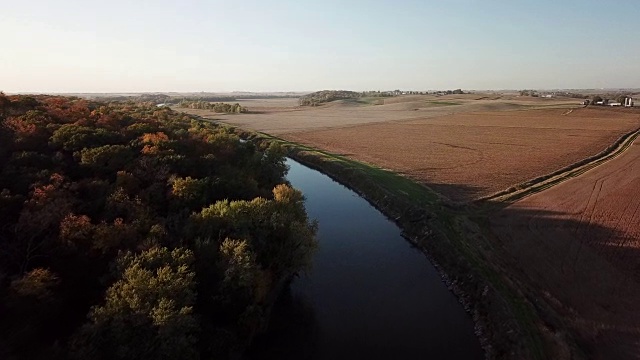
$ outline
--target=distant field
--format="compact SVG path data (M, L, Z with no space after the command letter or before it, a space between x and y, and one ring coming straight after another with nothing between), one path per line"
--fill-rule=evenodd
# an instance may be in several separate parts
M607 147L623 134L640 126L640 113L608 108L581 108L572 110L559 109L454 113L448 115L443 113L429 117L312 131L293 131L279 134L286 139L340 154L400 172L428 185L456 201L467 201L505 189L511 186L553 171L595 154ZM445 106L449 109L455 106Z
M237 101L233 101L233 103L237 102L241 105L248 108L252 111L272 111L280 109L284 109L298 106L298 98L283 98L281 99L238 99Z
M640 139L635 144L619 157L578 177L510 205L493 216L491 222L501 246L528 278L554 297L550 302L570 320L570 324L584 343L589 358L606 359L636 359L639 353L640 315L638 308L640 294Z
M354 101L336 101L317 107L297 107L297 103L284 106L285 101L260 100L252 104L251 101L241 102L251 113L239 116L216 114L209 111L200 111L186 110L187 112L233 125L249 129L266 132L274 135L297 131L345 127L371 123L392 122L415 119L422 119L469 112L497 111L525 109L540 107L575 107L579 102L575 99L544 99L494 96L490 99L478 94L469 94L465 95L437 96L424 96L414 95L379 99L365 98L362 102ZM381 100L383 104L377 105Z
M341 154L399 172L426 184L455 201L466 201L485 196L558 169L598 153L624 134L640 126L640 112L636 110L588 107L582 108L580 99L522 97L514 95L486 94L465 94L441 96L411 95L378 99L368 98L336 101L317 107L299 107L294 99L247 100L240 103L253 113L236 115L215 114L207 110L182 110L193 114L245 128L264 132L318 148Z

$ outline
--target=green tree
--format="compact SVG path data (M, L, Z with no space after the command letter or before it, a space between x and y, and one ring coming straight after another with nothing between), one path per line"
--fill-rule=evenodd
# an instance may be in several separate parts
M122 169L133 160L133 153L129 147L122 145L105 145L99 147L82 149L80 153L81 164L86 165L94 169L99 173L114 173Z
M50 140L52 144L67 151L79 151L85 148L97 147L115 142L118 140L118 135L103 129L86 127L73 124L64 124L52 134Z
M317 225L308 220L304 206L304 198L300 192L286 185L277 185L273 191L274 200L267 200L263 198L257 198L250 201L219 201L203 210L198 214L193 215L191 221L191 232L205 238L221 239L228 238L247 240L256 255L257 260L262 269L268 269L275 276L302 271L308 268L317 244L315 238Z
M258 283L260 276L260 271L256 261L256 255L250 248L249 243L245 240L234 240L226 238L221 244L219 250L221 258L220 265L224 274L223 281L223 288L227 294L227 298L232 299L239 297L249 301L254 294L254 290L258 287Z
M279 143L272 142L265 151L261 159L260 167L261 171L260 178L263 179L265 187L266 186L272 187L279 183L281 183L288 170L288 166L286 165L285 150Z
M74 356L81 359L186 359L198 359L198 353L195 348L199 326L193 313L193 306L196 298L194 273L191 269L194 254L189 250L179 248L170 251L166 248L153 248L138 255L128 253L120 258L115 265L119 278L107 291L105 303L92 309L89 315L89 323L82 327L74 339Z

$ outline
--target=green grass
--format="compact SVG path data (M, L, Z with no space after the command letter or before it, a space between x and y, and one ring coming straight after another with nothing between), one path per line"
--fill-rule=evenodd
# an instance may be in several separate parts
M344 163L350 168L360 171L391 192L401 197L417 206L421 206L433 204L437 201L438 195L434 192L426 187L397 174L372 165L356 161L337 155L329 154L325 152L318 152L325 156L329 157L333 161L338 161Z

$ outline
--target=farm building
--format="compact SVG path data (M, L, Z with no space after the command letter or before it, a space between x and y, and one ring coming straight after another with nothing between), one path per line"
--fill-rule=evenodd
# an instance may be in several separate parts
M633 107L635 103L634 102L632 97L628 96L623 98L619 101L611 101L607 99L595 102L592 102L593 105L610 106L615 107L620 106L629 107ZM586 105L586 101L582 104Z

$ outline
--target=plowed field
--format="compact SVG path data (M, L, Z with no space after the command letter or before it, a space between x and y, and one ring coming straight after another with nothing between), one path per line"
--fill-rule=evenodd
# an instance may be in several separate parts
M280 135L286 139L347 156L399 172L426 184L456 201L467 201L502 190L514 185L551 172L596 154L604 149L625 133L640 127L640 113L631 110L600 108L581 108L572 110L559 109L482 112L469 112L392 122L375 123L348 127L284 133Z
M239 115L216 114L209 110L176 109L182 111L244 128L265 132L273 135L291 132L343 127L373 123L391 122L436 117L473 111L477 112L543 108L548 107L563 107L567 109L579 105L579 100L563 98L553 99L506 97L500 96L488 97L477 94L439 96L423 95L410 95L387 98L367 98L360 101L339 100L316 107L300 107L293 104L290 99L282 100L265 100L239 101L242 105L247 107L250 113Z
M578 177L512 204L492 217L492 227L504 249L512 258L513 262L536 287L543 290L561 312L565 314L579 335L590 358L607 359L637 359L640 353L640 255L640 140L636 140L634 144L620 156Z

